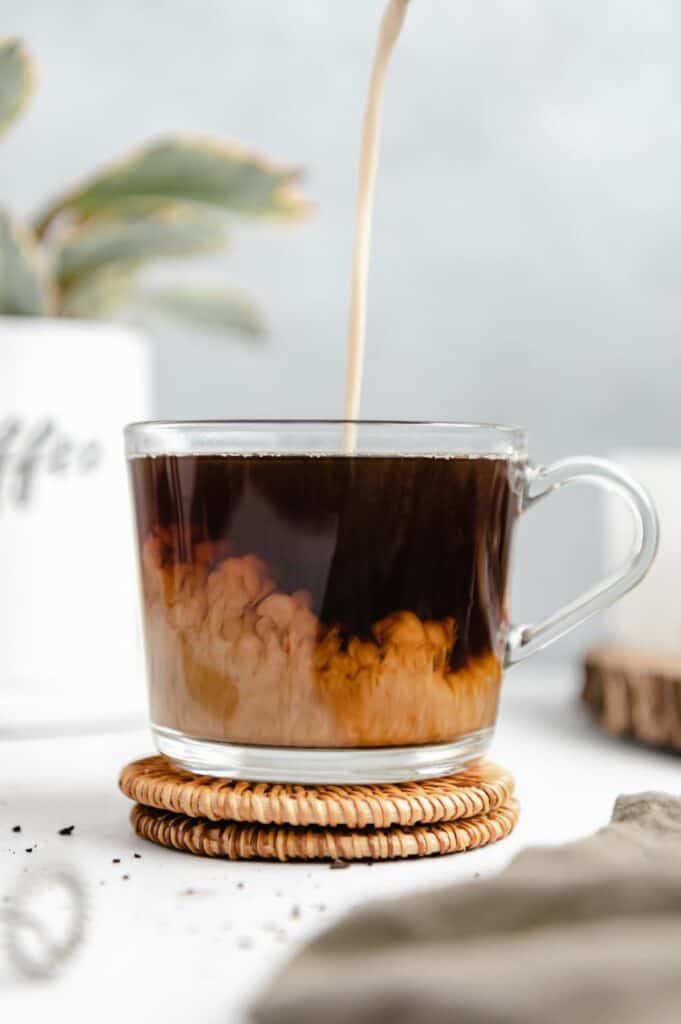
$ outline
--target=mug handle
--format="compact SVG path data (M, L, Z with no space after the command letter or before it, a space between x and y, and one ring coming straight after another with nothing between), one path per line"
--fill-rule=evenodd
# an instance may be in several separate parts
M631 589L645 576L656 554L659 534L658 520L652 501L645 490L627 474L609 461L595 458L575 457L558 461L547 467L527 466L524 471L524 483L521 511L531 508L547 496L572 483L589 483L619 495L628 503L634 517L635 535L631 553L622 566L601 580L577 598L537 624L511 626L507 635L504 664L509 666L528 658L593 615L609 606Z

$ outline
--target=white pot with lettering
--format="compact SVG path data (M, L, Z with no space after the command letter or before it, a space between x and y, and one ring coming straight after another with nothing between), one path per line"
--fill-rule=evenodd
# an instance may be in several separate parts
M125 422L148 417L148 351L144 337L126 326L66 319L0 317L0 735L128 721L143 712L145 699L130 507L121 432Z

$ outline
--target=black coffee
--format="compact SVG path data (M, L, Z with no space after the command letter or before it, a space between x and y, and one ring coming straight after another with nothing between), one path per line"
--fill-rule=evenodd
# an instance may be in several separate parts
M299 746L361 746L445 741L494 722L506 622L505 601L511 533L519 506L509 460L491 457L351 456L188 456L138 457L131 465L142 565L153 718L155 722L200 738Z

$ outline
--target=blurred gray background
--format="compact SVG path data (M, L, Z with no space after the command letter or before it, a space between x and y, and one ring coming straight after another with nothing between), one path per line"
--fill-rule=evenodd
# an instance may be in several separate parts
M573 453L606 454L617 447L681 445L681 289L681 64L678 59L681 10L673 0L514 0L413 0L389 81L374 236L363 413L367 416L490 420L527 425L534 458L544 460ZM82 0L3 0L0 33L24 37L41 69L38 93L27 114L2 142L0 193L19 210L32 210L51 194L151 135L179 130L233 137L306 168L306 191L318 209L309 224L285 229L239 227L233 249L218 264L225 281L259 295L272 330L267 341L254 344L171 330L154 338L156 412L161 417L340 416L359 131L369 66L383 0L118 0L114 5ZM595 497L577 488L534 512L522 525L516 556L516 617L533 617L573 594L589 580L602 561ZM554 657L577 651L603 628L595 623L552 650Z

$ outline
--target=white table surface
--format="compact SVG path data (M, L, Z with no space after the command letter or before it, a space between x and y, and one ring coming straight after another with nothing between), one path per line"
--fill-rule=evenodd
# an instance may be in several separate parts
M58 977L47 981L28 980L12 970L0 945L0 1003L3 1020L29 1021L112 1022L147 1020L237 1024L245 1020L248 1003L268 976L307 938L358 903L376 897L395 897L406 891L484 878L500 870L518 850L530 844L560 842L587 834L607 822L615 797L622 792L681 789L681 763L677 757L602 737L579 706L577 672L536 662L531 669L518 668L507 678L493 757L514 771L523 815L513 836L490 848L443 858L354 866L340 871L321 865L234 863L204 859L156 847L133 836L128 823L129 805L115 787L118 771L127 760L152 752L145 729L0 741L0 898L10 897L18 879L56 865L75 868L87 887L89 910L85 943ZM74 824L71 837L59 837L58 829ZM17 823L23 828L18 836L11 831Z

